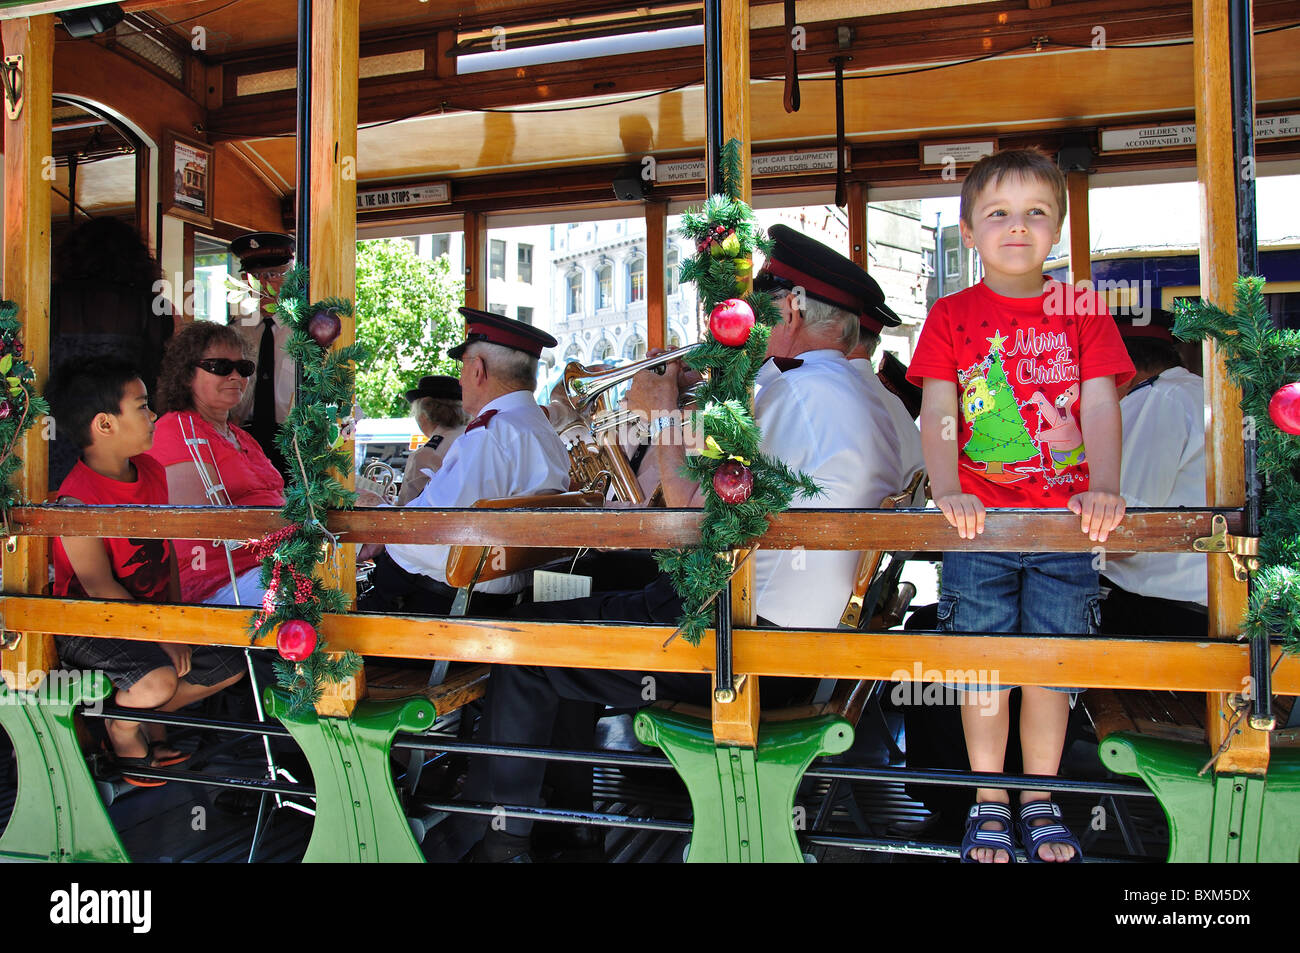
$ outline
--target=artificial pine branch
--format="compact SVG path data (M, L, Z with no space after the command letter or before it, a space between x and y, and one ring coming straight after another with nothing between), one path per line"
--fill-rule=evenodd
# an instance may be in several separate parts
M704 498L701 540L694 548L656 553L659 568L669 576L682 599L684 610L679 626L684 639L696 645L713 623L710 601L727 582L732 568L719 554L742 547L767 531L770 515L788 508L796 495L809 497L822 492L814 480L761 453L761 434L749 410L751 389L765 355L769 332L782 316L769 294L750 291L744 299L755 313L755 324L744 346L728 347L707 336L686 360L688 366L706 375L694 421L696 429L722 456L689 455L681 472L701 486ZM722 148L721 160L725 194L708 196L701 209L683 214L681 232L696 243L697 254L681 264L680 279L694 283L707 312L743 291L743 273L737 273L737 260L743 271L757 249L770 255L773 245L758 225L751 208L740 199L743 171L741 143L733 138ZM734 505L723 501L713 489L713 478L721 464L734 457L744 458L754 479L750 498ZM739 253L715 255L710 250L722 236L734 234Z
M1300 332L1273 328L1263 294L1264 278L1243 275L1236 281L1234 311L1230 314L1203 300L1198 303L1179 301L1176 305L1175 337L1191 341L1212 338L1223 356L1228 377L1243 390L1242 409L1245 423L1255 429L1258 471L1263 479L1261 531L1259 550L1260 568L1254 573L1250 603L1242 628L1244 634L1255 639L1281 634L1285 652L1300 655L1300 540L1300 436L1284 432L1273 423L1268 413L1268 402L1280 387L1300 380Z

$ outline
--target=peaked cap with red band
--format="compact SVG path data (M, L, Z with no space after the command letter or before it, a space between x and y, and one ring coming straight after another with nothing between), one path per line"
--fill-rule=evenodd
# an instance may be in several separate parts
M472 344L481 341L498 345L530 354L533 358L540 358L543 349L557 346L557 340L546 332L527 324L492 313L462 306L459 310L466 320L466 341L446 352L454 360L462 360L465 351Z
M1163 310L1156 310L1144 319L1144 323L1136 324L1134 318L1121 316L1116 319L1116 323L1122 338L1126 339L1135 338L1153 338L1174 344L1174 340L1171 330L1174 316Z
M257 232L246 234L232 241L229 246L228 252L239 259L239 271L244 272L256 269L277 267L287 264L293 259L295 247L293 237L282 233Z
M767 231L775 246L754 285L763 290L765 286L802 287L805 295L858 315L860 324L864 330L879 334L884 327L898 327L902 321L885 303L885 294L864 269L829 247L783 224L775 224Z

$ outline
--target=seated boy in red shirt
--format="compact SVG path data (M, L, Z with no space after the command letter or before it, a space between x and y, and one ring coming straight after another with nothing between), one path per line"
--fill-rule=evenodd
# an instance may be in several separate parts
M57 491L58 502L73 505L166 505L168 501L165 473L145 452L152 446L155 415L149 407L145 385L134 368L117 360L103 360L89 365L61 368L48 392L57 427L81 448L81 457ZM117 689L114 702L121 707L173 711L209 696L241 679L244 663L238 651L212 647L79 636L57 636L55 641L64 666L105 671ZM180 601L176 559L170 540L79 537L61 537L53 540L54 595L113 600ZM123 767L157 767L179 763L189 757L164 743L164 726L110 719L106 726L118 763ZM141 786L156 786L165 782L124 775L126 782Z

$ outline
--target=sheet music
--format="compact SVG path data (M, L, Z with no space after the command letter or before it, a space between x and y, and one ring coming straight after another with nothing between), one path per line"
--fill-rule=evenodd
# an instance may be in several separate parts
M558 601L586 597L591 594L592 576L538 570L534 571L534 602Z

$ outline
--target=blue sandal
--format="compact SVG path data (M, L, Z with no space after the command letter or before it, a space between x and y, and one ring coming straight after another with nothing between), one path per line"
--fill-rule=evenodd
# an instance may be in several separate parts
M1054 802L1047 800L1038 800L1021 804L1017 826L1021 842L1031 863L1081 863L1083 859L1081 845L1073 833L1063 825L1061 810ZM1069 861L1045 861L1039 855L1039 848L1046 843L1057 843L1072 846L1075 854ZM1036 826L1031 823L1038 818L1051 818L1052 822Z
M966 822L965 832L961 847L961 862L966 863L980 863L971 857L973 850L982 847L1007 851L1010 863L1014 863L1016 858L1012 838L1012 818L1009 806L1000 802L978 802L970 808ZM1001 829L981 829L981 825L990 821L1002 823Z

